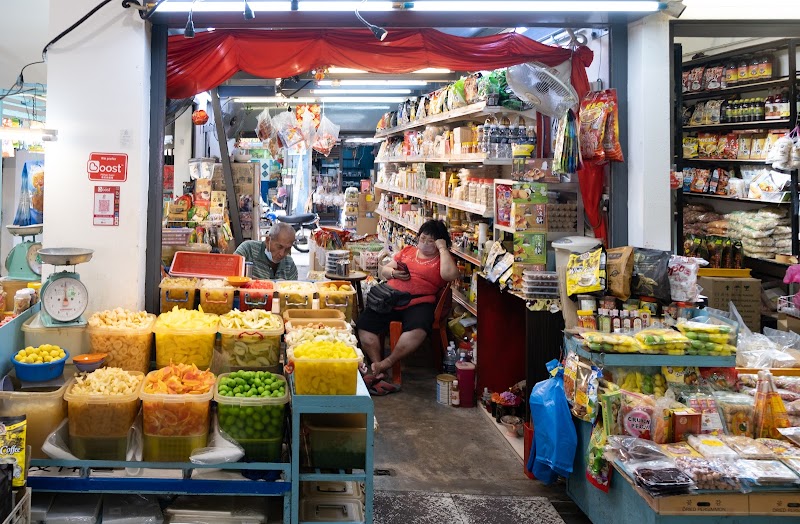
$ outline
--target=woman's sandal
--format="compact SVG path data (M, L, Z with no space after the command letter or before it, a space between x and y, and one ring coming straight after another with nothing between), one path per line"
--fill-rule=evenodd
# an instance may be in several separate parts
M398 392L401 390L401 386L387 382L383 380L374 381L371 385L368 385L368 389L371 395L378 396L384 396L389 394Z

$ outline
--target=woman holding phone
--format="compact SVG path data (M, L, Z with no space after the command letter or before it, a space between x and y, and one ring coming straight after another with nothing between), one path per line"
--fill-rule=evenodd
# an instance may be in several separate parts
M457 279L459 275L458 270L450 252L451 240L447 228L443 222L436 220L429 220L420 227L417 239L417 246L408 246L395 255L394 259L379 270L379 276L387 279L389 287L415 296L407 305L394 308L387 316L366 308L358 318L357 326L360 342L372 364L364 378L372 394L384 394L396 391L397 387L382 380L385 376L385 371L417 349L432 330L437 295L448 283ZM379 336L388 332L391 321L402 321L403 332L391 354L384 360Z

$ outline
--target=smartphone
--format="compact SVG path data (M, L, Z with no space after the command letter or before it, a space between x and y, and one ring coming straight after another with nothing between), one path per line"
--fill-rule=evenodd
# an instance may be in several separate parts
M396 262L397 266L397 270L399 271L408 273L409 271L408 266L403 262L398 261Z

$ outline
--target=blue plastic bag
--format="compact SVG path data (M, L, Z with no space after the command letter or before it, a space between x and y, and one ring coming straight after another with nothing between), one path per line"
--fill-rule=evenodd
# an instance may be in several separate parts
M533 386L530 397L530 406L534 431L534 437L528 462L526 467L536 478L546 484L554 482L559 476L566 477L572 472L577 446L577 435L563 387L563 368L556 359L546 363L552 377Z

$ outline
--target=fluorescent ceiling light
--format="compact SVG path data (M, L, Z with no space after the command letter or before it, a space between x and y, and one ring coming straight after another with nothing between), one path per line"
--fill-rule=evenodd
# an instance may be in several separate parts
M311 94L319 96L330 95L334 96L341 95L410 95L412 91L409 89L340 89L332 88L330 89L312 89Z
M660 10L665 3L653 0L507 0L486 1L418 0L410 11L439 12L500 12L504 11L519 12L585 12L602 11L625 12L650 12ZM360 1L311 1L299 0L299 11L338 12L352 12L357 9L361 12L385 12L393 10L393 2L374 0L365 3ZM194 3L193 12L241 12L241 2L199 1ZM254 12L291 12L291 1L286 1L248 1L250 6ZM190 12L193 1L167 1L158 5L157 12Z
M425 86L429 83L427 81L411 80L359 80L337 79L335 82L342 86ZM332 86L334 81L330 80L323 80L319 82L319 86Z
M363 143L361 144L377 143L383 141L383 138L367 137L351 137L353 138L348 138L343 141L346 143Z
M55 141L57 138L57 130L41 129L36 129L17 127L0 127L0 140L16 140L32 142L51 141Z
M431 67L429 68L425 68L411 72L414 74L448 74L453 72L449 69L445 68L439 68Z
M379 97L321 97L320 100L323 103L400 103L408 98L402 97Z
M232 101L245 104L254 103L313 103L318 100L314 97L296 97L288 98L279 96L265 97L243 97L234 97Z
M327 74L367 74L368 72L363 70L339 67L334 66L327 69ZM431 67L413 71L412 74L448 74L453 72L450 69L444 68L437 68Z

